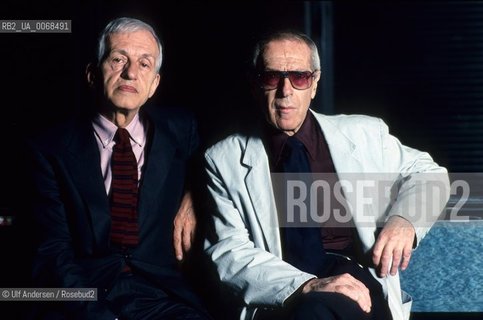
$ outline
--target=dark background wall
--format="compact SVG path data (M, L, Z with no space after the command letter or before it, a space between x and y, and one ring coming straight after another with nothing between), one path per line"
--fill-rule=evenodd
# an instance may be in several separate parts
M65 1L9 2L1 4L0 19L71 19L73 32L69 34L0 34L2 75L0 90L4 103L4 119L1 131L3 136L17 132L29 133L38 128L46 127L79 109L86 108L85 65L93 59L98 32L110 18L122 15L138 17L151 22L159 31L166 46L161 85L151 103L184 106L193 110L199 117L201 130L208 144L236 128L253 106L244 73L249 46L257 34L271 28L290 27L311 33L317 41L320 34L328 29L319 11L321 2L277 1L223 3L191 2L178 2L147 4L139 1L130 4L103 0L95 2ZM483 2L470 1L410 2L335 2L330 4L330 32L333 39L321 52L332 70L323 70L322 82L332 88L333 107L323 103L321 89L313 108L326 113L360 113L383 117L392 130L404 143L431 152L439 163L454 171L479 171L483 170L482 100L481 85L483 81Z
M384 117L394 133L409 145L430 151L436 160L453 172L481 172L483 163L482 109L483 57L483 1L434 1L426 2L408 1L395 3L365 2L357 4L339 3L334 4L335 69L336 107L339 112L371 113Z
M6 67L11 78L3 88L5 93L16 101L16 106L8 111L15 120L15 125L22 127L45 127L80 109L85 108L86 89L84 71L87 63L94 60L98 34L110 19L120 16L129 16L142 19L152 24L160 33L164 46L164 53L161 85L150 103L189 107L199 116L201 128L208 138L215 138L228 127L227 122L237 122L251 102L244 72L248 46L256 35L264 30L278 26L299 28L303 27L304 8L301 2L274 2L270 5L253 3L163 2L145 4L137 2L99 1L89 5L84 2L59 2L55 4L31 5L16 4L8 8L12 15L0 11L0 16L21 19L35 18L52 19L71 19L73 32L69 34L0 34L0 40L4 49L0 54L5 61L12 61Z

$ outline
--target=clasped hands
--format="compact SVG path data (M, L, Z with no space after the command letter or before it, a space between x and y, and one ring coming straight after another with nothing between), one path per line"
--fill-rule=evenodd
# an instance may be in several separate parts
M399 216L391 216L387 221L376 241L373 250L372 261L380 277L385 277L389 274L393 276L396 275L398 268L405 270L409 263L411 256L415 234L415 229L409 221ZM357 302L363 311L369 313L372 307L369 289L363 283L347 273L331 277L312 279L304 285L302 292L307 293L312 291L329 292L336 292L344 295Z

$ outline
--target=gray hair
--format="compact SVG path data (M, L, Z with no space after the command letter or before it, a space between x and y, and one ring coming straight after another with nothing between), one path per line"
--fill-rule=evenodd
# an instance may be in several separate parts
M262 56L266 46L273 41L286 40L290 40L299 41L304 43L310 48L311 54L311 65L312 71L320 70L320 59L317 47L313 40L303 33L295 31L280 31L268 35L259 40L256 44L253 50L252 56L251 67L254 71L258 70L261 66L261 56Z
M153 28L148 24L140 20L133 18L122 17L113 20L109 22L102 32L99 38L98 43L98 64L99 66L106 57L106 42L109 35L115 33L129 33L138 31L145 30L151 33L155 40L158 46L159 55L156 59L155 68L156 72L159 72L162 62L162 45L160 40Z

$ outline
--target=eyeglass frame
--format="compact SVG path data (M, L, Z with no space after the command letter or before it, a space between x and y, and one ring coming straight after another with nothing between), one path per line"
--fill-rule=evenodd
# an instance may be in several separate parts
M313 84L313 80L316 76L319 71L320 73L320 70L308 71L299 71L293 70L289 71L269 70L265 70L256 74L256 78L258 83L259 84L261 89L268 91L274 90L278 88L282 79L288 78L292 87L297 90L305 90L309 89L312 85ZM278 74L279 78L279 79L276 86L272 88L268 88L263 85L261 79L263 73L267 73L269 72ZM291 78L290 77L291 74L306 74L309 73L311 74L307 78L308 83L311 83L305 88L297 88L293 83Z

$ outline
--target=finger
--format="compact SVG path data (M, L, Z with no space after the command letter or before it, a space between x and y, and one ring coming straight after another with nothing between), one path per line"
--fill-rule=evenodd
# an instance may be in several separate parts
M378 238L374 246L373 251L373 255L372 260L373 258L373 263L375 266L379 266L380 265L382 253L384 248L387 241L387 240L384 234L382 233L381 233Z
M192 234L193 236L193 230L194 230L191 224L189 225L190 229L191 230L187 230L186 228L183 229L182 238L182 245L184 253L188 253L190 251L193 239Z
M381 256L380 263L380 276L382 277L386 277L388 273L390 265L392 261L393 249L393 245L389 241L384 248L384 249Z
M183 257L182 237L182 226L179 224L175 222L174 226L173 237L173 242L175 253L176 258L178 261L182 261Z
M340 290L344 291L347 296L357 302L360 306L365 312L370 312L372 305L369 289L365 285L365 284L351 275L347 273L335 277L334 283L340 286Z
M393 251L392 256L392 264L391 268L390 273L392 276L395 276L402 260L402 250L397 248L396 247Z
M372 306L369 291L363 283L346 273L346 274L319 279L312 279L304 286L303 290L304 294L312 291L325 292L336 292L342 294L355 301L356 301L363 311L370 312Z
M364 311L369 312L372 307L372 303L369 290L365 285L364 283L359 280L355 278L352 279L354 279L352 283L352 285L358 293L358 302L361 306L361 307Z
M401 270L406 270L409 264L411 258L412 250L412 244L407 246L406 246L403 251L403 260L401 266Z
M346 284L355 288L355 290L368 294L369 292L368 288L366 287L364 283L354 277L350 274L348 273L344 273L346 274L339 275L340 279L337 279L337 283Z
M371 308L371 302L370 297L369 297L365 294L359 291L354 287L350 285L339 285L335 287L335 292L337 292L346 296L356 302L364 312L370 312Z
M358 303L362 310L367 313L371 313L370 312L372 308L372 303L371 298L369 294L365 292L360 292L358 296Z

